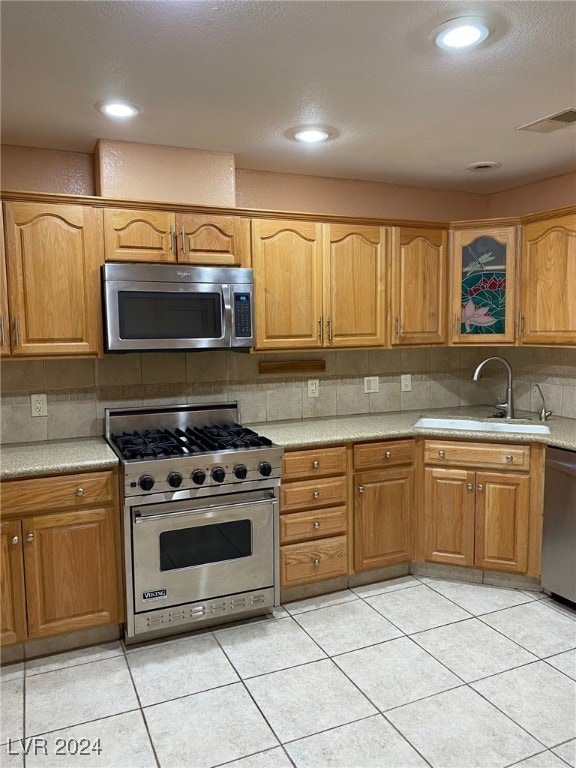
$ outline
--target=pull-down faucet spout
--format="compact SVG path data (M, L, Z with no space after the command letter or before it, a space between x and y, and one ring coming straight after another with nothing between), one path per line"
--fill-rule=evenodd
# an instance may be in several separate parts
M492 356L479 363L474 372L472 378L475 382L480 379L483 367L488 363L494 361L498 362L505 366L508 376L505 402L501 403L499 402L495 404L495 407L502 412L505 418L509 419L514 418L514 408L512 384L512 368L507 360L499 356Z

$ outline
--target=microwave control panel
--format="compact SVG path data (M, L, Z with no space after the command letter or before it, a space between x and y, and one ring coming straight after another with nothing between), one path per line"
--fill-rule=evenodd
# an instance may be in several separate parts
M252 326L251 297L249 293L234 293L234 313L235 337L245 337L250 338L252 335Z

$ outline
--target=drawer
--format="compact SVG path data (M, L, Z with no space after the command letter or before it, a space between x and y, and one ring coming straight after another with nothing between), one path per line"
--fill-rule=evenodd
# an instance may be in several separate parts
M372 468L376 469L413 464L415 453L415 445L414 440L400 440L383 442L362 444L354 446L354 470L360 470Z
M285 588L302 584L347 575L347 540L346 535L299 544L292 544L281 547L281 587Z
M336 477L282 484L280 490L280 513L307 509L310 508L342 505L346 503L347 495L347 483L345 477Z
M347 507L337 507L313 511L297 512L280 516L280 543L285 544L297 541L303 541L347 533Z
M325 448L310 450L289 452L284 454L282 480L287 480L312 478L346 473L346 449L343 447Z
M446 441L431 441L424 442L424 463L442 466L469 466L475 468L503 468L527 471L530 465L530 446L493 444L489 443L462 443Z
M87 506L110 503L115 498L114 487L115 489L114 474L111 470L105 472L87 473L2 482L1 486L3 514L18 515L36 514L55 509L77 509Z

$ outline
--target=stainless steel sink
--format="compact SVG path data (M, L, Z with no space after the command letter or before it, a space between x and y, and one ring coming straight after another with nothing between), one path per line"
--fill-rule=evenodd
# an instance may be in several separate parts
M515 420L487 421L483 420L443 417L420 417L413 426L417 427L431 429L440 429L495 433L498 432L532 434L551 434L548 425L531 423L525 420Z

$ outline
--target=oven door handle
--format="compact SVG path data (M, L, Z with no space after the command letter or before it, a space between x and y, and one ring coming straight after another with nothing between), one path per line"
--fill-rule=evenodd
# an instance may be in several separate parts
M273 504L277 501L273 498L258 500L247 502L241 502L215 506L203 507L202 509L194 510L188 509L179 511L167 512L155 514L150 514L138 512L134 512L134 522L137 524L148 521L158 520L187 515L204 515L213 511L219 511L229 509L236 509L242 507L251 507L264 504Z

